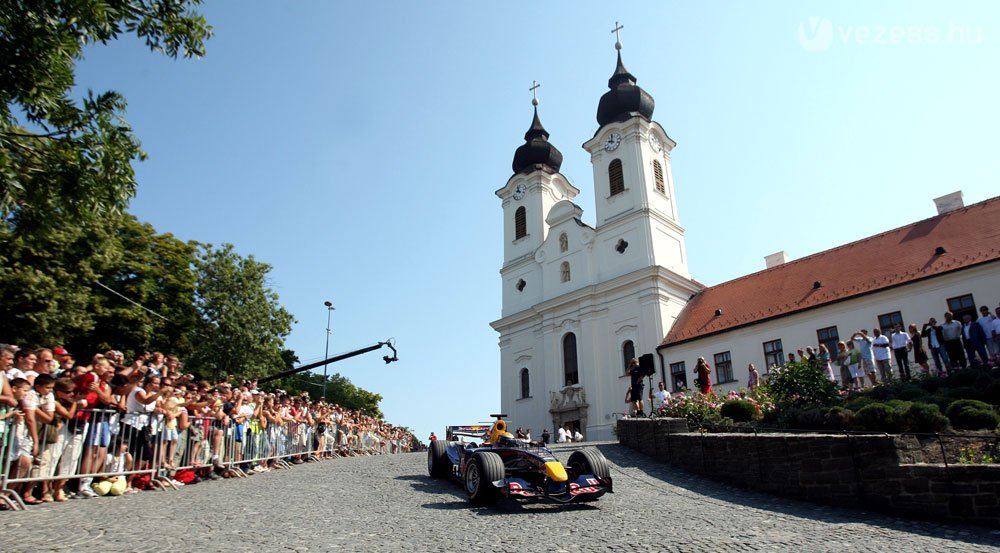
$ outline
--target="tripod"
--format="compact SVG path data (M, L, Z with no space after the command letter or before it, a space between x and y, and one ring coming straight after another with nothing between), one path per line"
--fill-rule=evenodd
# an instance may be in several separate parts
M649 409L650 417L652 417L654 410L654 393L652 387L652 374L647 376L649 383Z

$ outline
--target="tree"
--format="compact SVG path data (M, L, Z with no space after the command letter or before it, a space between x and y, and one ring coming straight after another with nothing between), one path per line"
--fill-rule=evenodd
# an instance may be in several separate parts
M104 274L95 288L90 307L95 323L93 331L71 342L70 347L82 351L103 351L113 347L132 353L144 350L159 350L186 358L193 350L193 334L198 316L194 303L196 276L194 267L198 243L178 240L171 234L158 234L150 224L139 222L133 215L125 214L115 230L115 237L120 247L119 261Z
M202 0L81 0L73 2L46 0L11 0L0 3L0 130L0 217L10 225L23 207L32 206L53 216L64 215L91 220L122 212L137 189L131 162L146 157L124 116L126 101L118 92L87 93L80 104L70 97L75 78L75 65L87 45L110 42L125 33L140 37L150 49L174 58L204 55L204 42L213 34L203 17L191 9Z
M218 376L232 374L241 378L253 378L271 374L287 364L282 356L284 338L290 333L294 318L278 302L278 295L266 284L271 265L256 261L253 256L241 257L230 243L219 248L200 244L195 266L197 277L194 303L199 315L191 366L197 370Z

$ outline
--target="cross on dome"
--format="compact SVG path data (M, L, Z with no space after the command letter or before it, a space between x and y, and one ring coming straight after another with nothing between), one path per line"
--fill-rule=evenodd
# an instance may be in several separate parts
M622 44L620 38L620 32L624 27L616 21L615 24L615 28L611 32L615 34L616 36L615 48L620 51L622 48Z
M528 89L533 93L532 106L538 106L539 102L537 96L537 90L540 86L540 84L533 80L533 86Z

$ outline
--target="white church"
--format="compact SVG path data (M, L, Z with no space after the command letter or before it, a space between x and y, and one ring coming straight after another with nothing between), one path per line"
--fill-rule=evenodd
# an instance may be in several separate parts
M563 156L549 141L537 112L512 162L513 175L496 193L503 204L502 314L491 326L498 332L501 355L501 406L513 425L531 429L534 437L568 423L592 440L612 439L616 417L627 409L624 394L630 383L624 367L631 358L655 352L656 382L664 381L673 392L693 381L692 370L697 357L705 357L713 367L713 384L717 392L745 386L748 363L764 368L784 361L784 353L798 346L834 343L860 329L906 322L924 323L928 316L988 304L993 311L1000 299L1000 197L964 207L960 191L938 199L937 217L791 262L781 252L768 257L766 270L708 288L689 277L684 235L675 198L670 152L676 144L653 118L654 100L623 66L619 41L617 66L598 105L596 134L582 145L592 158L597 226L587 225L573 200L580 192L559 172ZM862 269L849 275L835 269L846 259ZM893 264L883 262L886 247L893 247Z

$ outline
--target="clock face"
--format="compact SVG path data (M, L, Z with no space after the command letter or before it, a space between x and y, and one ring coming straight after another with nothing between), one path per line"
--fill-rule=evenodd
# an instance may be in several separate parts
M658 137L654 135L650 135L649 141L651 146L654 151L659 152L662 150L662 144Z
M526 186L522 183L518 184L514 192L513 196L515 200L519 200L523 198L525 194L526 190Z
M609 152L616 150L620 144L622 139L620 134L616 133L611 133L607 139L604 144L604 149Z

